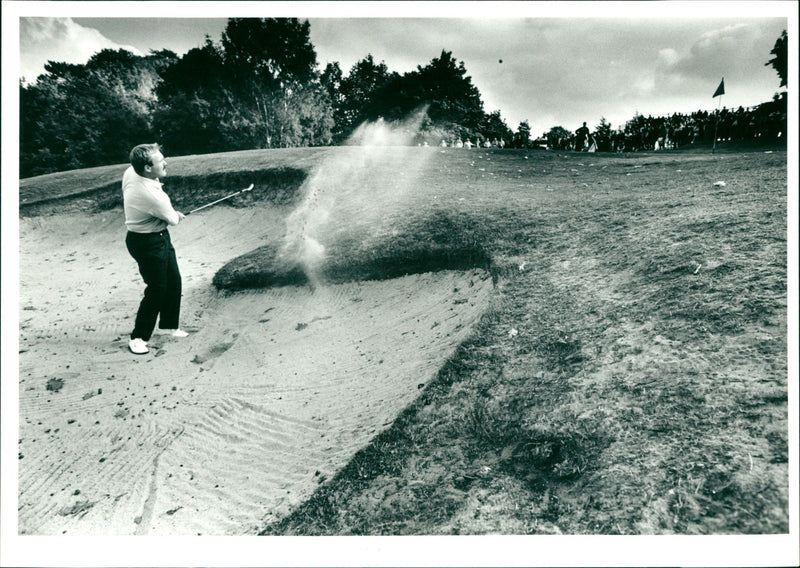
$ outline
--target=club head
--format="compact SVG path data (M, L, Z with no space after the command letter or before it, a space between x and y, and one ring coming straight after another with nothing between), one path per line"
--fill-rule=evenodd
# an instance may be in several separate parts
M251 183L248 187L241 191L243 191L244 192L252 190L254 186L255 185Z

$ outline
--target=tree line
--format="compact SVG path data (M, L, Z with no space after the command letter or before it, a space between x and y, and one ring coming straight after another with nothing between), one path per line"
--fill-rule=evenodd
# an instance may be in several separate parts
M310 36L310 22L291 18L231 18L217 42L206 36L205 43L180 57L170 50L155 51L141 57L124 50L103 50L93 55L85 65L50 61L33 84L20 83L20 176L27 177L58 171L126 162L130 148L143 141L158 140L172 156L249 149L329 145L342 143L363 120L396 120L425 105L428 112L419 136L431 138L457 137L513 139L513 134L497 111L485 113L481 96L464 66L447 51L408 74L391 73L383 62L376 62L370 53L345 73L337 61L320 70Z
M310 40L310 23L292 18L230 18L218 42L206 36L204 44L180 56L169 50L153 51L142 57L125 50L101 50L83 64L48 61L43 74L30 84L20 83L20 177L28 177L52 172L127 162L129 149L143 141L159 141L171 156L242 150L342 144L364 120L398 120L423 107L428 109L415 142L436 145L445 140L500 141L507 147L529 147L533 145L529 121L522 121L515 132L508 127L499 110L486 113L480 94L463 64L445 50L430 62L407 73L392 72L369 54L345 73L337 61L319 69L316 52ZM777 41L772 62L785 84L786 36L784 31L782 52ZM572 135L559 126L546 135L556 148ZM606 150L605 133L611 140L610 126L603 119L596 132Z

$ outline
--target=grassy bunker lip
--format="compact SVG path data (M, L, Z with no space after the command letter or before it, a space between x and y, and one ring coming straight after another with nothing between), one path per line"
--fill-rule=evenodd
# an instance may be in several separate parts
M487 236L480 221L469 215L454 216L439 210L404 221L404 226L379 237L358 239L358 232L336 240L327 248L325 259L313 271L315 280L332 284L359 281L391 279L407 275L448 270L490 269L493 260L486 246ZM283 286L301 286L309 283L309 276L301 262L282 253L281 243L270 243L230 261L215 274L212 284L219 290L234 291Z
M384 280L412 274L445 270L466 270L474 268L489 268L491 261L489 254L484 249L476 248L435 246L426 248L421 246L413 249L386 251L368 259L351 255L340 255L332 257L319 268L318 275L321 281L332 284L369 280ZM283 258L275 245L266 245L235 259L227 264L214 275L213 284L217 289L234 292L252 289L285 286L301 286L309 283L309 276L300 264Z

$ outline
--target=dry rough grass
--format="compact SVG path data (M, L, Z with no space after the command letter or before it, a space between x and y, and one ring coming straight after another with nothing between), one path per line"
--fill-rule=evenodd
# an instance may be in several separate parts
M447 153L421 178L454 213L479 217L499 285L494 308L417 402L310 500L282 522L265 527L264 534L759 534L788 532L786 282L786 155L782 153L704 154L651 154L616 156L485 152Z

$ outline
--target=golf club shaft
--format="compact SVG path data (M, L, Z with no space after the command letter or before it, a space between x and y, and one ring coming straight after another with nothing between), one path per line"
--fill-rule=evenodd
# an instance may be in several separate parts
M249 187L229 195L197 208L192 210L187 213L187 215L206 208L228 199L237 195L244 192L249 191L253 188L253 183Z

